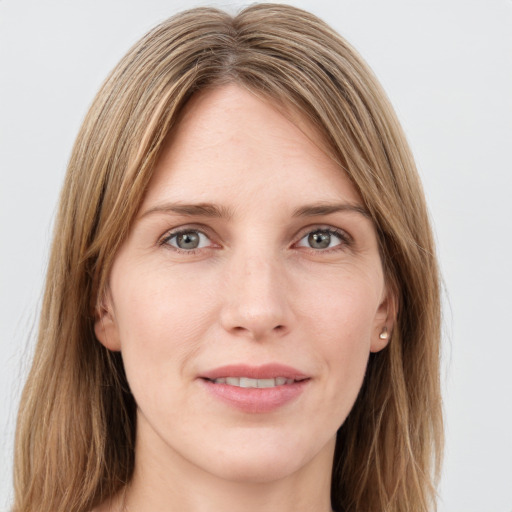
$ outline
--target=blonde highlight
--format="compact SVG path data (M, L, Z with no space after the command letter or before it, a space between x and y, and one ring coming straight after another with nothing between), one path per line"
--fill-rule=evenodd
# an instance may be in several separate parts
M379 510L383 512L428 511L436 507L435 485L439 474L443 442L439 376L440 322L439 276L434 244L421 185L405 137L390 104L371 71L353 49L325 23L305 11L276 3L251 6L233 17L217 9L199 8L181 13L156 27L131 49L105 81L83 123L72 152L56 222L34 361L22 398L17 427L15 463L15 512L86 512L111 497L130 481L134 466L135 404L127 383L120 354L108 352L95 338L93 324L115 255L127 235L141 203L166 136L178 123L183 108L195 91L234 82L305 117L323 135L334 158L356 186L376 226L387 281L397 295L398 311L388 348L371 356L364 382L353 410L338 432L332 482L332 504L335 511Z

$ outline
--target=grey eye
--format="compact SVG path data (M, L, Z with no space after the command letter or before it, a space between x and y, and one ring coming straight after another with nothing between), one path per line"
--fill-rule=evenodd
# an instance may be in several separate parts
M315 232L308 235L308 242L311 247L317 249L323 249L329 247L331 240L331 234L326 232Z
M342 236L335 232L331 230L324 229L320 229L309 233L305 236L299 241L298 245L303 247L307 247L320 250L330 248L342 244Z
M167 239L166 243L176 248L187 251L196 249L206 247L210 244L210 240L207 236L200 232L195 230L191 230L187 231L183 231L172 235Z
M198 247L200 240L198 234L194 232L188 232L177 235L176 239L176 243L179 248L184 249L194 249Z

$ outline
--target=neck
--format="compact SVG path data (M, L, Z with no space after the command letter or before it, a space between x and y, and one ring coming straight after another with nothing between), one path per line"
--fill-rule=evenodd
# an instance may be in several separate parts
M143 440L140 435L137 440L135 469L132 481L118 501L123 503L112 511L117 512L120 508L124 512L170 512L174 511L187 512L241 512L261 512L261 510L270 510L282 512L331 512L330 493L332 464L334 449L334 440L308 462L295 471L282 475L278 478L266 478L261 474L257 479L240 474L234 478L226 478L208 471L186 460L179 454L146 435Z

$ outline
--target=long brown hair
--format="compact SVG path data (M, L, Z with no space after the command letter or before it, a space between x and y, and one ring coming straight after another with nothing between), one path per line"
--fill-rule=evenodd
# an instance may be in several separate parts
M80 130L71 157L56 222L34 361L22 398L17 427L15 462L15 512L85 512L113 495L129 482L134 468L135 405L126 380L120 354L109 352L95 337L93 329L96 305L106 285L113 259L126 236L143 197L167 132L176 124L184 104L197 90L226 83L236 83L281 105L287 105L314 124L329 145L333 156L358 190L376 226L386 278L397 294L398 313L388 348L371 355L364 383L353 410L338 432L332 480L332 505L336 511L423 512L435 508L435 485L442 453L442 420L439 376L440 328L439 278L434 246L422 189L404 136L386 96L366 64L340 36L315 16L291 6L264 4L249 7L233 17L216 9L200 8L180 13L155 28L131 49L103 84Z

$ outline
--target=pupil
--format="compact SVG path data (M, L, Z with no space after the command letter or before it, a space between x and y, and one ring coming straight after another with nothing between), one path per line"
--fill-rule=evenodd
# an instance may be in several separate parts
M179 248L186 249L194 249L198 247L199 243L199 237L197 233L191 232L183 233L177 236L177 244Z
M318 232L311 233L308 237L308 242L312 248L323 249L329 247L331 235L327 232L317 231Z

